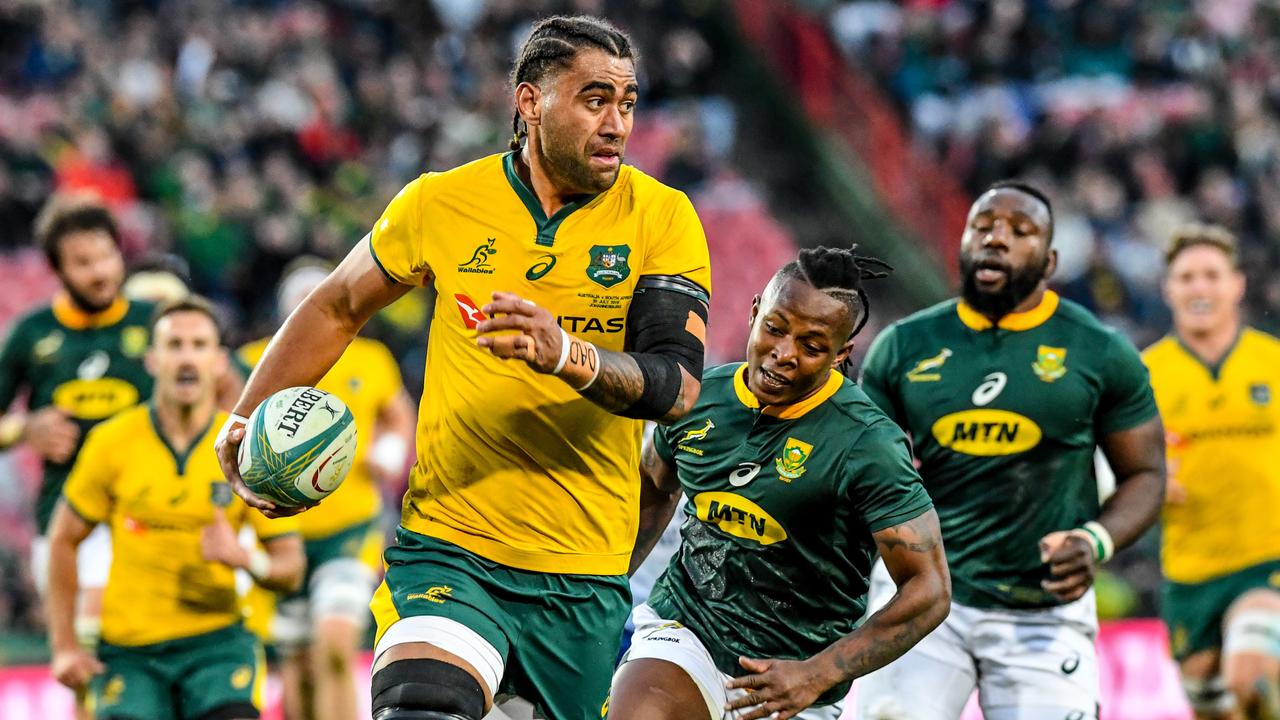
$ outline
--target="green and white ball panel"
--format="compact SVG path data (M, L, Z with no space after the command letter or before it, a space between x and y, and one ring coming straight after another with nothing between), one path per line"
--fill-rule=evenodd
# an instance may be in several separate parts
M351 412L337 396L312 387L292 387L275 393L262 402L249 417L245 436L238 453L239 470L248 488L258 495L285 507L309 504L324 498L340 485L353 463L358 434Z

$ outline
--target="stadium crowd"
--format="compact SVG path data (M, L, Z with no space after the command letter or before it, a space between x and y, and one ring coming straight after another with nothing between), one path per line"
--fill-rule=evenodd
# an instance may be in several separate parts
M1254 324L1274 331L1280 324L1280 243L1280 83L1280 13L1273 4L1244 0L1225 2L1171 2L1032 0L883 2L859 1L830 4L831 33L853 62L873 75L900 106L920 150L932 153L974 193L1000 177L1025 176L1047 189L1055 201L1056 239L1063 261L1057 270L1057 285L1144 346L1163 334L1169 322L1158 288L1163 268L1162 251L1178 224L1198 219L1223 224L1238 235L1250 283L1248 301Z

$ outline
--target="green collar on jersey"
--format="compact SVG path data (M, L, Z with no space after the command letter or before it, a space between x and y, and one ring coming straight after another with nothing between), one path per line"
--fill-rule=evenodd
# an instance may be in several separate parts
M555 234L563 221L572 213L594 200L599 195L591 195L566 204L548 218L534 192L523 182L515 168L515 151L510 151L503 156L503 167L506 178L533 218L537 228L535 243L540 246L551 247L554 243Z
M843 385L844 377L833 369L822 386L808 396L788 405L772 405L764 406L762 414L786 420L798 419L835 395ZM751 409L761 408L761 403L750 390L745 378L748 366L743 362L739 369L734 372L733 383L736 396L743 405Z
M1031 309L1021 312L1008 314L1000 318L997 325L1000 329L1015 331L1026 331L1042 325L1050 319L1059 307L1060 299L1057 293L1051 290L1046 290L1040 303ZM991 320L961 300L957 305L957 313L961 322L972 330L982 331L993 327Z
M196 435L188 447L180 452L173 446L163 431L158 417L156 405L152 402L148 404L149 417L155 433L162 443L174 458L178 476L185 475L186 465L192 452L201 442L210 429L217 414L216 410L211 414L207 423Z
M1173 336L1178 346L1193 360L1204 367L1214 381L1218 381L1223 368L1238 346L1244 333L1245 325L1241 323L1231 343L1220 359L1215 363L1210 363L1190 347L1175 330Z

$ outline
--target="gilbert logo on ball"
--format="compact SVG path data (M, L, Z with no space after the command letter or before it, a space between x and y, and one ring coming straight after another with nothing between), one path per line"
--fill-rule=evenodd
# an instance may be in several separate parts
M357 441L357 432L352 413L337 396L312 387L290 387L269 396L250 415L238 453L238 468L248 488L261 497L279 505L291 507L313 503L332 493L342 482L353 463Z

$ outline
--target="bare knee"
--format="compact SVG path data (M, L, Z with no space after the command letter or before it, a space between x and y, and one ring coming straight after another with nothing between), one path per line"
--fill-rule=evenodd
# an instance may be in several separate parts
M666 660L642 658L623 663L615 676L611 690L608 714L610 720L708 720L709 713L705 699L693 679L679 666Z
M331 676L345 676L351 672L359 640L359 631L355 624L343 618L326 618L317 622L310 651L316 671Z

